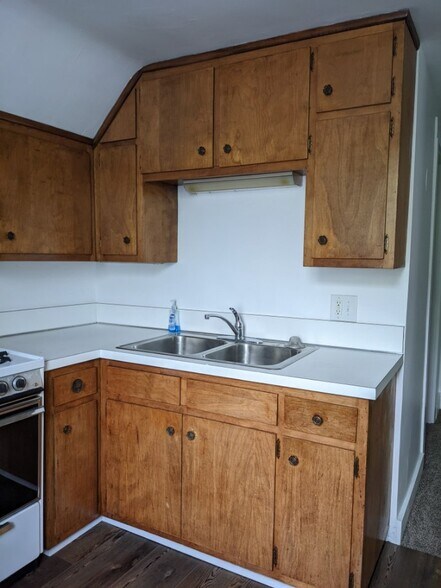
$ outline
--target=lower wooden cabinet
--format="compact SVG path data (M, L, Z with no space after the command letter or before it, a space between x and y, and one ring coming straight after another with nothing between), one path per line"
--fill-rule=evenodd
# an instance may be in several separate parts
M49 549L96 518L98 514L98 401L97 394L56 407L54 400L54 389L57 389L57 380L65 381L68 370L64 368L46 376L47 383L45 395L46 407L45 432L45 548ZM71 373L72 382L79 380L85 372L90 373L91 364L86 364L87 368L83 371L80 366L74 366L75 372Z
M181 522L181 440L182 416L176 413L112 400L108 400L106 408L106 456L105 460L106 478L106 511L109 516L141 527L158 531L175 536L180 536Z
M101 514L174 540L296 586L323 588L367 588L387 533L389 515L391 450L393 437L394 387L391 383L376 402L252 383L102 360L98 372L98 362L90 362L48 374L46 440L46 549L51 547ZM97 441L98 412L101 425L100 445ZM98 481L100 489L100 510L97 505Z
M351 530L353 511L354 461L354 451L295 438L283 437L281 443L281 453L277 465L276 517L274 541L278 552L278 570L285 576L318 588L347 588L351 569Z
M274 434L234 425L191 416L184 416L183 459L182 536L185 541L218 553L227 558L269 570L272 570L273 544L275 454L276 438Z

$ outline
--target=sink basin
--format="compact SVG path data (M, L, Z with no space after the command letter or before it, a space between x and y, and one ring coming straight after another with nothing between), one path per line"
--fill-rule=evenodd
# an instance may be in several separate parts
M221 349L212 351L206 354L205 357L212 360L259 367L276 366L281 366L299 354L303 353L303 350L295 349L290 347L261 344L254 343L240 342Z
M142 341L121 346L119 348L136 351L166 354L181 356L191 356L197 354L225 345L227 341L217 339L184 335L169 335L158 339Z

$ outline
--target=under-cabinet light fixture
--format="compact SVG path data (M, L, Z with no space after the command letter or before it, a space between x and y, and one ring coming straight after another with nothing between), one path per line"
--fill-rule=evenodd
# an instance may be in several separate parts
M248 175L229 177L208 178L182 181L182 184L187 192L191 194L196 194L204 192L234 191L266 188L275 187L301 186L303 178L301 174L293 172L280 172L275 173Z

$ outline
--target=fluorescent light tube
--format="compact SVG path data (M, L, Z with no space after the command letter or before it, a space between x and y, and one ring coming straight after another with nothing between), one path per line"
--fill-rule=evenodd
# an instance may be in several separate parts
M182 184L187 192L191 194L197 194L203 192L234 191L243 190L250 190L273 187L283 187L297 185L302 185L302 175L291 172L281 172L276 173L248 175L229 177L208 178L182 181Z

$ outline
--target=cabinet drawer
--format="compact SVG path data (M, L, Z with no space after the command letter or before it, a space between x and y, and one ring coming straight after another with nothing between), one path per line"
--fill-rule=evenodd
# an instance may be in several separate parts
M148 400L178 405L180 400L180 378L175 376L170 376L138 370L134 370L116 367L109 367L107 370L107 389L108 397L123 400L135 399Z
M73 372L54 377L54 406L58 406L75 400L95 394L97 391L97 367L92 367L81 370L77 370Z
M286 396L284 403L284 424L286 428L306 433L334 438L338 440L350 442L354 443L356 441L358 409L354 407L335 404L304 399L300 399Z
M188 380L182 391L182 404L187 407L212 413L274 425L277 425L277 395L269 393L226 385L194 380Z
M323 112L379 104L389 103L391 99L393 43L393 32L391 30L378 34L368 35L361 37L339 41L322 45L317 49L317 112Z

